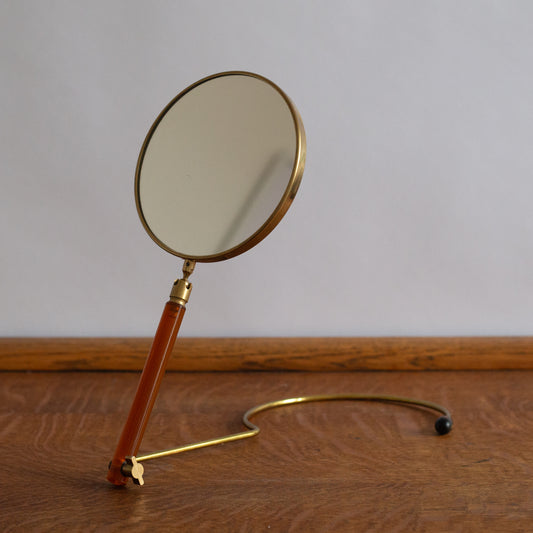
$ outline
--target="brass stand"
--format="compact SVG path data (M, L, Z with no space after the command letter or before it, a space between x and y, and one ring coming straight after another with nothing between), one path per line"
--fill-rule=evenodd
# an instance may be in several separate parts
M439 412L442 416L435 421L435 429L440 436L450 432L453 424L450 412L444 407L432 402L397 396L385 395L357 394L333 394L331 395L314 395L274 401L262 404L249 409L243 416L242 423L249 429L244 431L166 450L136 456L127 456L122 471L123 475L131 477L136 484L144 484L143 476L144 469L141 462L168 456L202 448L249 438L255 436L260 432L260 428L250 421L251 417L261 412L285 406L304 403L328 401L370 401L383 402L414 406L428 409Z

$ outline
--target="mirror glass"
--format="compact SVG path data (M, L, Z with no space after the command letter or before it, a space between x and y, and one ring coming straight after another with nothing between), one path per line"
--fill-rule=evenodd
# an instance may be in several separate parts
M253 73L230 72L215 75L201 80L181 93L162 111L146 137L138 162L136 176L136 198L138 210L146 230L159 245L174 255L200 261L215 261L232 257L248 249L267 235L283 216L296 192L302 175L305 155L305 135L298 112L287 96L272 82Z

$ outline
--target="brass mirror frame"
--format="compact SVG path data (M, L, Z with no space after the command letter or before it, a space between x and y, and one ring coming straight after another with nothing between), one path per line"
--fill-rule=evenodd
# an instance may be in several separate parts
M283 90L267 78L257 74L245 71L226 71L202 78L182 91L166 105L152 125L143 143L138 159L135 174L135 199L138 214L145 230L156 244L174 256L199 262L215 262L232 258L245 252L253 247L265 238L279 223L289 208L297 192L303 176L306 154L306 139L304 127L300 114L290 99ZM213 79L228 76L248 76L267 83L281 95L291 112L296 136L296 147L292 172L287 186L280 201L264 224L248 238L232 248L215 254L200 256L188 255L170 248L153 233L145 217L141 206L140 195L140 183L143 161L149 144L156 129L169 110L184 96L196 87Z

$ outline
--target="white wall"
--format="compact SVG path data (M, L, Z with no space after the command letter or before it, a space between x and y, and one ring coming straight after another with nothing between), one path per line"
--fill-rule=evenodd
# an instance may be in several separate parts
M291 96L302 114L308 137L308 160L300 193L281 225L252 252L224 263L199 265L192 279L195 286L181 333L188 336L295 335L459 335L532 334L533 314L533 2L326 1L38 1L6 0L0 4L0 335L152 335L173 280L182 265L151 242L138 220L133 197L133 175L140 144L157 113L181 88L210 73L232 69L252 70L273 79Z

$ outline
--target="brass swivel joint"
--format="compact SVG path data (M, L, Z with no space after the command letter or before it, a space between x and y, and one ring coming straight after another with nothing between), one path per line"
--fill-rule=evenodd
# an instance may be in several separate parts
M185 306L189 299L190 293L192 289L192 283L188 279L194 270L196 262L193 260L185 260L182 271L183 271L183 278L175 280L170 295L170 300L180 305Z

